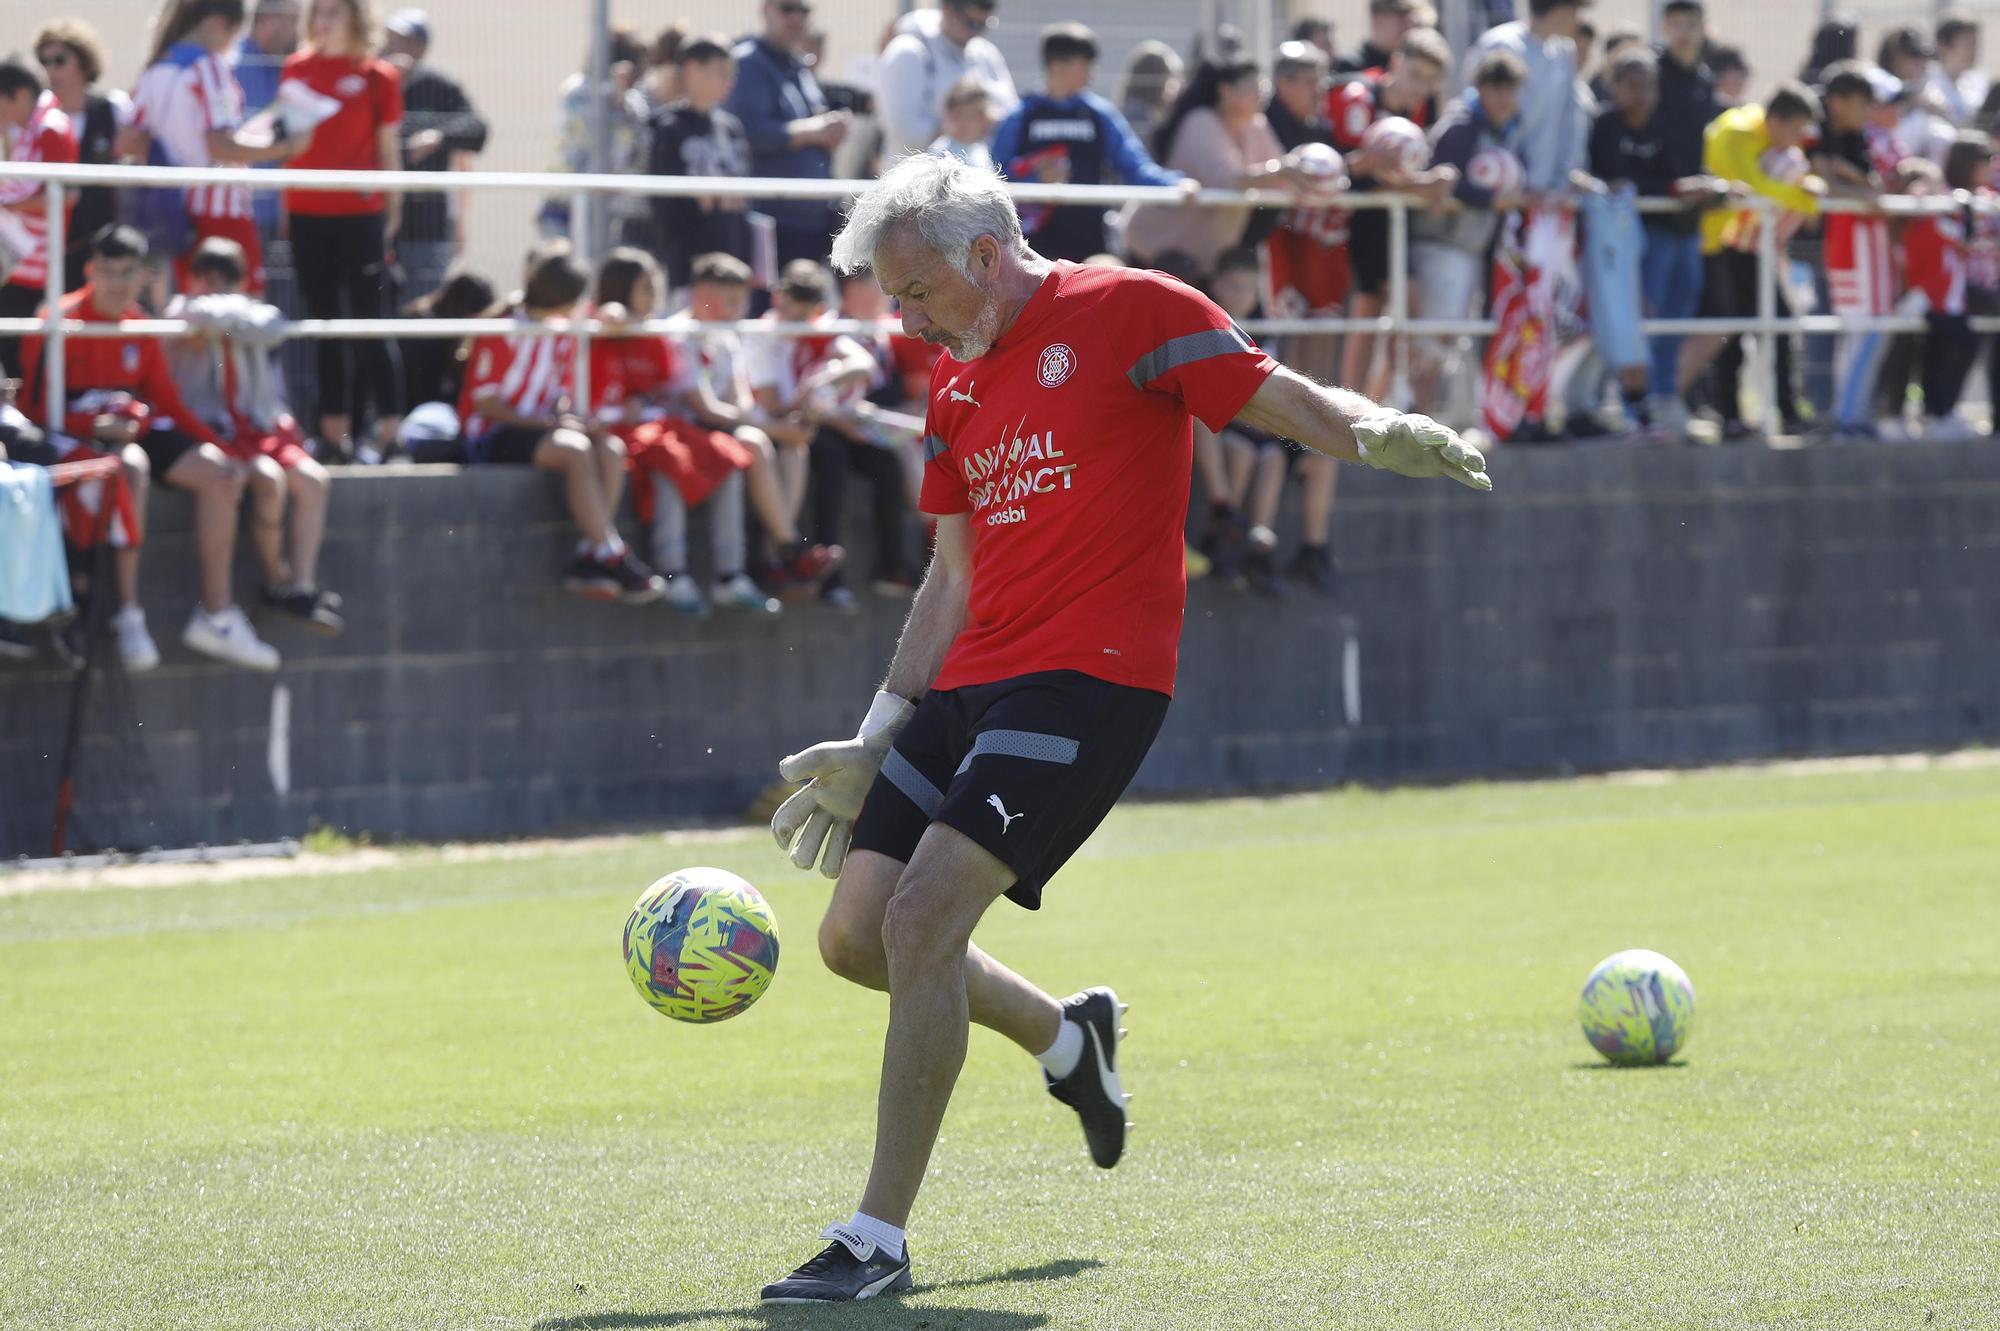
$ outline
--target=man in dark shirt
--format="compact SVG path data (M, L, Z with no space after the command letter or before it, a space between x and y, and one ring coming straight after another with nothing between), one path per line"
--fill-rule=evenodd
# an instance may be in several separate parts
M802 54L808 39L812 5L805 0L765 0L761 10L765 31L740 41L735 48L736 80L727 101L727 110L741 122L752 152L752 174L760 177L826 180L832 177L832 154L846 140L852 120L849 113L832 109ZM837 213L831 204L816 200L772 200L759 204L776 222L776 257L780 267L800 257L822 262L829 251Z
M1706 34L1702 0L1667 0L1662 17L1663 40L1653 48L1658 62L1658 114L1665 131L1670 170L1677 178L1701 173L1705 128L1722 109L1717 102L1713 75L1704 62Z
M489 129L457 82L425 61L431 37L428 15L417 9L402 9L386 20L383 56L401 71L404 109L400 130L404 167L411 171L442 172L464 169L485 146ZM466 200L460 193L412 191L404 198L394 249L404 279L399 294L403 302L429 293L441 286L454 257L463 249Z
M1415 6L1412 0L1369 0L1369 37L1351 54L1338 60L1333 67L1336 75L1354 75L1374 69L1385 68L1413 25Z
M1684 169L1676 147L1684 127L1672 122L1661 96L1667 61L1643 48L1627 48L1613 62L1609 72L1612 101L1594 120L1588 146L1588 171L1613 188L1628 182L1640 198L1679 198L1691 204L1701 197L1703 186L1698 156L1692 170ZM1646 310L1654 318L1689 318L1698 308L1704 278L1696 211L1642 214L1644 244L1640 268L1641 288ZM1684 410L1679 406L1677 368L1681 338L1657 334L1649 339L1645 418L1662 438L1674 435L1684 427Z
M722 107L735 83L735 63L728 49L715 39L703 37L686 42L677 56L682 98L659 108L651 123L650 174L665 176L747 177L750 173L751 151L742 122ZM751 258L747 200L741 198L655 196L651 203L662 252L658 256L674 289L689 285L693 258L703 253L725 253L749 263Z

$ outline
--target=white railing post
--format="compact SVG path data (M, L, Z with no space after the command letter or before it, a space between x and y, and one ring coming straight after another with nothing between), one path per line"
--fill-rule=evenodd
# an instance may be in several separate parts
M1757 316L1760 326L1757 342L1759 350L1759 381L1767 407L1766 428L1774 434L1792 412L1778 400L1781 387L1776 358L1779 337L1786 335L1776 331L1773 322L1776 316L1776 284L1779 279L1777 263L1776 230L1779 214L1767 199L1758 199L1758 261Z
M590 350L589 319L575 318L573 322L575 333L573 342L574 352L572 387L573 394L572 407L576 415L587 419L590 415L591 393L589 356ZM572 225L572 242L575 258L589 274L592 266L592 247L587 228L580 229ZM574 211L590 201L586 192L578 191L572 203L573 216L581 215ZM586 295L579 308L586 304L595 285L593 279L586 288Z
M1392 405L1402 406L1410 400L1410 386L1408 376L1408 340L1404 330L1409 320L1408 261L1408 214L1406 197L1397 194L1390 205L1389 270L1389 311L1392 327L1390 346L1392 373L1391 391ZM1348 386L1359 392L1366 392L1366 383Z
M42 361L46 390L47 432L50 444L62 429L66 414L66 335L63 328L61 303L65 285L65 269L67 260L65 186L60 180L50 180L44 186L48 231L46 253L44 336Z

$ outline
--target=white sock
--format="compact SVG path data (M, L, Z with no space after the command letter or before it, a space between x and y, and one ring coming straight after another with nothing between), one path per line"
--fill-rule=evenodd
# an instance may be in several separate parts
M905 1230L857 1211L849 1222L848 1227L863 1236L892 1258L899 1260L904 1256Z
M1078 1024L1065 1019L1061 1023L1057 1037L1049 1048L1037 1056L1037 1061L1050 1076L1059 1079L1068 1076L1079 1064L1084 1048L1083 1032Z
M595 544L592 548L592 554L601 561L612 562L622 554L624 547L623 540L615 537Z

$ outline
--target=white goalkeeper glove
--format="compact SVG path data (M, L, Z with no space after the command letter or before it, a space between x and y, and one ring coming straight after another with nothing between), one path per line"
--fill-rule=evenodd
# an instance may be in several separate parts
M837 879L851 841L854 820L895 739L915 711L913 704L900 696L878 691L857 735L851 739L824 742L781 760L780 772L785 780L807 782L778 808L772 820L773 836L798 869L811 869L816 862L824 876Z
M1382 408L1354 422L1351 427L1363 462L1372 467L1415 478L1446 476L1479 491L1492 491L1492 483L1487 474L1485 459L1478 449L1460 439L1456 432L1425 415L1405 414Z

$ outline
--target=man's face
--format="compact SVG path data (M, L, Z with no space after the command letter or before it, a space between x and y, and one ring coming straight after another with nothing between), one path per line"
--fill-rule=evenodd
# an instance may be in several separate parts
M1977 32L1967 32L1948 45L1939 45L1938 50L1939 63L1946 72L1954 76L1974 67L1978 63L1979 37Z
M36 93L31 89L24 88L12 94L0 98L0 123L9 126L23 126L32 115L37 99Z
M1092 74L1092 61L1086 56L1073 56L1062 59L1051 61L1046 66L1047 83L1052 90L1061 89L1064 95L1089 86Z
M1862 129L1868 122L1872 99L1862 94L1847 93L1838 95L1828 95L1825 99L1825 106L1829 123L1834 131L1849 133Z
M298 12L291 8L279 8L258 12L253 22L253 36L258 48L269 54L291 54L298 46Z
M841 287L841 312L844 317L859 320L876 320L886 316L888 307L886 298L872 274L863 274L855 277L843 279Z
M1397 48L1410 29L1411 21L1408 13L1398 12L1371 13L1369 23L1371 41L1379 47L1391 51Z
M984 35L992 25L996 6L989 0L948 0L942 10L941 30L952 40L962 44L974 37Z
M1520 89L1516 83L1484 84L1478 89L1480 101L1489 122L1495 125L1504 125L1513 119L1518 112L1520 101Z
M748 287L733 284L706 282L696 282L691 289L690 303L696 318L703 321L728 322L742 319L747 311L749 298Z
M1662 22L1663 37L1670 50L1684 60L1689 55L1698 51L1704 39L1704 26L1702 14L1687 10L1676 10L1664 14Z
M1404 110L1423 104L1436 95L1442 84L1443 72L1439 66L1426 59L1407 59L1399 52L1392 60L1392 70L1405 97Z
M95 304L99 312L108 315L121 315L136 302L145 282L146 275L144 262L136 257L94 258L86 262L86 276L96 291Z
M1803 118L1766 118L1766 130L1771 149L1784 150L1801 146L1809 126L1809 121Z
M703 105L719 104L728 98L735 79L734 59L723 58L702 62L692 62L682 66L683 92L690 100Z
M767 37L776 45L790 51L802 50L812 13L812 6L804 0L766 0L763 10Z
M1650 69L1640 66L1629 68L1617 81L1614 88L1614 101L1621 112L1631 119L1640 120L1650 117L1658 103L1658 78Z
M968 257L968 267L982 278L984 285L960 272L927 243L914 225L905 223L887 235L874 253L876 278L885 294L899 302L904 333L944 348L961 362L976 359L987 351L999 334L999 302L992 288L998 265L999 247L991 237L980 237Z
M773 295L773 308L782 322L807 323L816 320L824 313L824 305L817 299L792 295L781 288Z
M1277 75L1274 80L1274 91L1279 103L1300 120L1312 119L1319 107L1321 79L1318 70L1304 68Z

